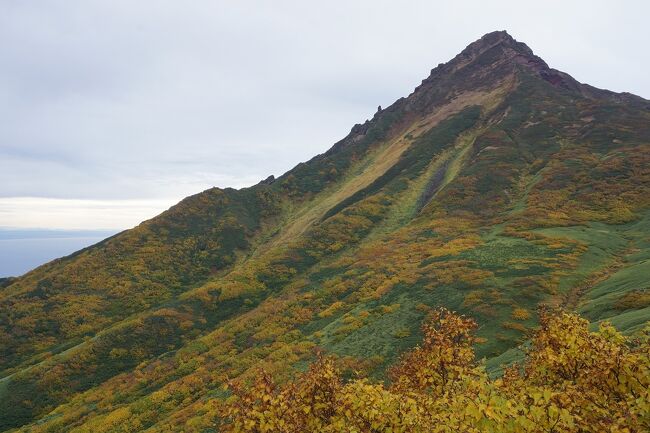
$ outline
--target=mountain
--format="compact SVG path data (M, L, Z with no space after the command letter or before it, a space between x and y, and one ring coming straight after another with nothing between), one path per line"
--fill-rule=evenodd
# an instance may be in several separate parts
M474 42L448 63L437 66L410 95L379 111L324 153L280 176L240 190L213 188L187 198L152 220L0 285L0 429L38 432L215 431L215 413L227 392L222 385L230 378L254 376L261 366L282 381L313 360L316 347L338 356L341 363L381 380L387 366L421 339L419 324L432 307L443 306L471 316L479 323L477 352L495 375L501 365L521 356L518 348L538 322L537 306L550 305L577 311L593 322L608 319L622 331L633 335L650 317L650 101L633 95L596 89L552 68L505 32L493 32Z

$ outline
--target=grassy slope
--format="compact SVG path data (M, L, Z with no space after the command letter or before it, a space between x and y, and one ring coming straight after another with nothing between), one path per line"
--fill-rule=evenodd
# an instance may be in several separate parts
M562 280L561 285L564 295L559 300L559 304L567 308L573 308L594 323L604 320L608 320L625 333L632 334L642 328L650 319L650 299L631 298L631 302L620 304L626 297L640 292L646 294L650 285L650 212L646 211L640 215L640 219L627 224L615 225L594 222L581 226L545 228L538 231L546 236L576 240L588 246L575 269ZM489 359L487 363L488 370L496 373L500 371L500 365L523 359L523 352L518 348L513 348L496 357Z

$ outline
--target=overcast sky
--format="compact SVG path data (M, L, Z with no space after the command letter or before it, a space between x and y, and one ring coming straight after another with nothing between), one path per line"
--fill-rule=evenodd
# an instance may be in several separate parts
M437 63L445 62L486 32L505 29L556 68L572 74L577 80L615 91L627 91L650 98L648 1L452 1L252 1L0 0L0 226L54 228L125 229L160 212L183 197L213 186L247 187L272 174L276 176L327 148L348 133L352 125L372 116L378 105L386 106L411 92Z

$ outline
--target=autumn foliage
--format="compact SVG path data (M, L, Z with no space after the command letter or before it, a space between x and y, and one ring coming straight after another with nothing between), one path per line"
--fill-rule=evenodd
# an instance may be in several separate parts
M589 322L576 315L560 312L542 313L541 326L536 332L523 364L511 366L500 379L489 379L473 352L475 321L440 308L422 327L424 337L421 345L404 355L390 371L390 385L359 378L345 382L333 358L320 356L308 371L287 384L278 385L263 371L250 386L231 382L233 394L223 409L222 430L228 432L525 432L643 432L650 428L650 365L648 333L635 340L625 337L606 322L595 332L589 331Z

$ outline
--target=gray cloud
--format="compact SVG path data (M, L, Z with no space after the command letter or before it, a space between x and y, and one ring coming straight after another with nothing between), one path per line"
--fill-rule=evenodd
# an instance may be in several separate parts
M645 45L650 39L645 21L650 10L645 1L501 2L360 1L356 2L246 1L150 1L100 0L6 1L0 2L0 197L38 197L99 200L149 199L178 199L214 185L242 187L271 174L278 174L324 150L376 110L411 92L432 67L451 58L469 43L487 32L505 28L517 39L525 42L551 65L593 85L650 97L647 71L650 61Z

